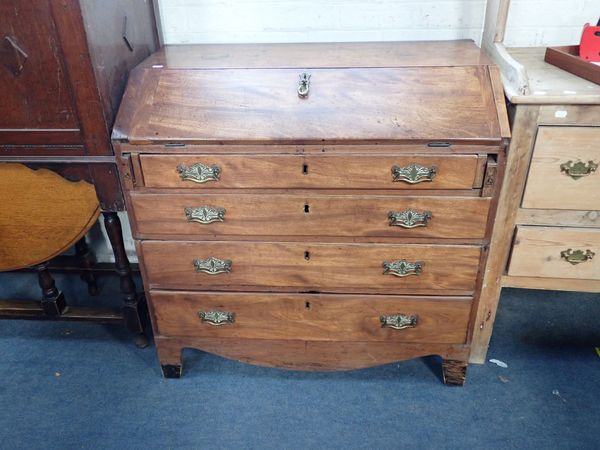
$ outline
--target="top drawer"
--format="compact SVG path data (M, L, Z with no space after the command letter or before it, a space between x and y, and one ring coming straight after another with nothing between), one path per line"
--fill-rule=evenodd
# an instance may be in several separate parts
M398 157L381 155L163 155L141 154L140 161L145 186L151 188L178 188L201 189L232 188L275 188L370 189L471 189L478 186L478 155L403 155Z
M600 162L600 127L559 127L541 126L538 132L525 191L522 204L522 208L547 209L595 210L600 209L600 169L595 168Z

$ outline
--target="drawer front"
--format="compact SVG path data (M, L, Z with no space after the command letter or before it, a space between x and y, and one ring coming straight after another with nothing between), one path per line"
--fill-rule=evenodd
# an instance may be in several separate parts
M133 194L131 198L138 233L152 235L237 236L347 236L466 238L482 239L485 235L490 198L466 197L361 196L311 195L287 195L209 194Z
M142 241L141 245L149 286L155 288L190 288L236 290L253 290L262 289L346 292L357 290L373 292L458 290L470 296L475 287L481 248L476 246L438 245L288 243L268 242L190 242ZM385 274L384 262L395 263L388 266ZM407 275L397 277L394 273ZM405 260L407 264L396 263Z
M550 127L544 126L539 128L522 204L524 208L585 210L592 209L600 209L600 167L596 169L600 162L600 127Z
M477 155L404 155L396 157L377 155L346 156L338 155L147 155L141 154L140 160L145 186L153 188L182 188L197 189L232 188L282 188L386 189L472 189L476 181L478 162Z
M167 336L194 336L223 338L286 339L333 341L386 341L460 344L465 341L471 306L471 299L467 297L431 297L413 298L400 296L276 294L150 291L158 333Z
M554 278L600 280L600 229L565 228L522 226L517 228L517 232L508 271L510 276L520 276Z

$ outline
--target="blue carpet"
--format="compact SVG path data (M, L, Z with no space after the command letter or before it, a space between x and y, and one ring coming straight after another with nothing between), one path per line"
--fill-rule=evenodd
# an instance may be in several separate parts
M594 348L600 346L600 296L593 295L505 289L489 356L509 364L506 369L493 364L469 367L465 388L441 385L438 360L431 357L357 371L330 373L305 373L255 367L192 350L185 350L184 378L177 380L162 380L154 348L137 350L125 328L98 324L22 321L0 321L0 449L9 449L339 449L510 449L596 449L600 447L600 359ZM38 296L34 274L0 274L0 297ZM100 278L101 296L90 301L119 304L116 278L109 276ZM85 297L85 287L75 275L56 277L68 297Z

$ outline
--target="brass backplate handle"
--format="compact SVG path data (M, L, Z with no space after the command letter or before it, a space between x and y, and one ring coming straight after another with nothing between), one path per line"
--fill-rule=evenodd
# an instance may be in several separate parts
M568 161L560 165L560 170L573 179L576 180L589 175L596 171L598 167L598 163L590 160L587 164L581 161L573 163L573 161Z
M403 167L396 165L392 166L391 170L393 182L404 182L410 184L414 184L422 182L432 182L437 172L436 166L427 167L416 163L412 163Z
M212 257L204 260L200 259L196 259L192 262L197 272L202 272L211 275L215 275L225 273L230 273L232 268L232 260L223 260L216 258Z
M568 262L573 265L575 265L589 261L595 256L595 253L588 249L584 250L574 250L570 248L565 250L560 253L561 258L565 259Z
M432 211L424 211L420 212L412 209L407 209L399 212L390 211L388 214L389 224L391 226L396 226L408 229L419 227L426 227L429 221L432 217Z
M380 321L383 328L390 328L394 329L399 330L410 328L414 328L417 326L418 316L416 315L406 315L401 313L399 314L385 316L385 315L380 316Z
M177 171L179 174L182 181L191 181L197 183L205 183L209 181L218 181L220 178L221 170L218 165L213 165L209 166L202 163L196 163L188 167L182 164L177 166Z
M189 222L195 222L203 224L209 224L215 222L223 222L224 220L226 210L223 208L207 206L202 206L194 208L188 207L184 208L184 212Z
M235 313L231 312L219 311L199 311L198 314L202 322L208 323L208 324L216 326L220 326L229 324L233 324L235 321Z
M311 74L306 72L303 72L299 74L299 78L297 91L300 98L305 98L308 96L310 87L310 82Z
M390 262L386 261L383 262L383 275L391 275L401 277L405 277L411 275L419 275L422 271L425 263L421 261L411 262L404 259Z

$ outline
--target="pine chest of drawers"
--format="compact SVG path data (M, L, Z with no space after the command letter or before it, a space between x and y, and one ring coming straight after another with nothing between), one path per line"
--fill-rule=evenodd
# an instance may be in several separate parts
M213 45L164 48L132 72L113 135L152 319L160 362L166 377L181 376L181 349L188 346L254 364L304 370L336 370L366 367L426 355L441 355L445 382L463 384L472 333L472 319L477 303L508 132L498 73L471 42L417 43L262 45Z

